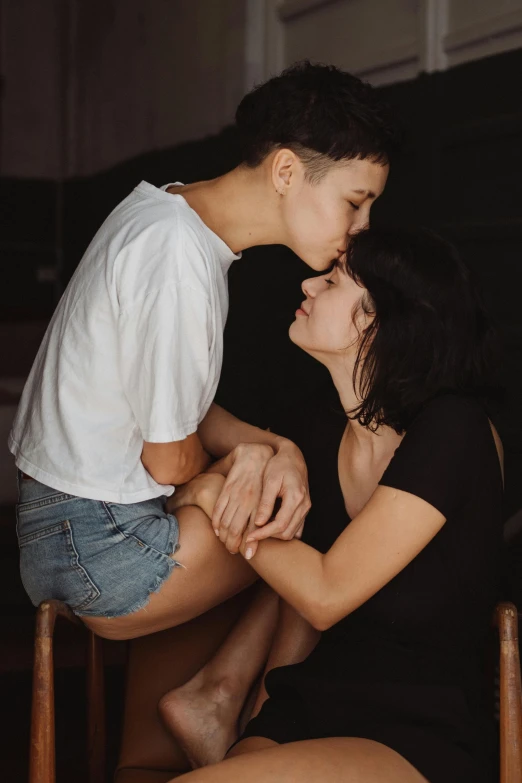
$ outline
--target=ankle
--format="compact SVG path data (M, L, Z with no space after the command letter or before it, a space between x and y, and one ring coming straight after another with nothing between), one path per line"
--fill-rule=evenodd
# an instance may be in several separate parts
M224 675L217 678L213 678L207 682L207 688L211 690L214 694L216 699L221 702L231 702L240 701L243 696L243 689L238 679L227 675Z

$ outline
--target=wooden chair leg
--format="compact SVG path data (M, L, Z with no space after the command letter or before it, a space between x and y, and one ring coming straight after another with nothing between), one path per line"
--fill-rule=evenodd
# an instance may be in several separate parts
M29 783L55 783L55 730L53 652L53 634L55 619L53 608L49 602L41 605L38 610L36 618L33 679L29 772Z
M88 737L88 783L103 783L105 778L105 702L103 656L103 641L93 633L89 631L87 670Z
M522 783L522 704L520 662L518 638L518 619L517 608L512 603L502 603L497 606L496 617L500 640L500 783Z
M84 626L66 605L58 600L43 601L38 608L36 616L35 639L33 671L33 687L30 736L29 769L29 783L55 783L56 779L54 686L53 636L57 616L64 617L70 622L83 628Z

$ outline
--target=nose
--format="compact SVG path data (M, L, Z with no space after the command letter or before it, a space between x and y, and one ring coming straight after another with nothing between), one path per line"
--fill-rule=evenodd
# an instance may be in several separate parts
M301 285L302 290L306 297L310 297L311 299L311 296L309 292L310 288L310 284L312 283L313 279L314 278L311 278L304 280Z
M361 214L358 214L352 223L348 231L348 236L353 236L359 232L368 228L370 223L370 215L369 211Z
M314 299L318 293L324 285L324 276L319 276L306 279L302 283L302 290L307 298Z

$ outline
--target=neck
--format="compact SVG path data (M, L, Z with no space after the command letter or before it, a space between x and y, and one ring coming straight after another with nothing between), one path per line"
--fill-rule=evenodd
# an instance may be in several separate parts
M391 427L384 425L379 426L375 431L371 431L356 420L349 419L347 431L360 447L387 451L391 449L395 449L402 439ZM353 378L354 360L344 356L341 362L328 366L332 379L337 390L344 410L348 414L362 402L355 392Z
M251 169L241 166L216 179L196 183L182 187L178 191L198 214L207 226L223 240L235 254L253 246L271 244L284 244L284 234L278 209L277 195L266 178L265 168Z

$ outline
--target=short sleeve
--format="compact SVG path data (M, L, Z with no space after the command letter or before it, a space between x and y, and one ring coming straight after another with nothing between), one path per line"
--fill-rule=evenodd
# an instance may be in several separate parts
M411 424L382 477L379 484L408 492L424 500L441 512L447 520L457 512L468 499L480 475L485 456L493 443L487 415L478 403L471 399L452 395L444 395L429 402Z
M208 300L204 294L190 287L172 283L146 295L120 316L121 372L125 393L141 431L143 439L150 442L168 442L182 440L197 430L207 395L210 363L210 337L209 333L210 313Z

